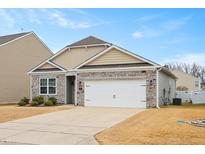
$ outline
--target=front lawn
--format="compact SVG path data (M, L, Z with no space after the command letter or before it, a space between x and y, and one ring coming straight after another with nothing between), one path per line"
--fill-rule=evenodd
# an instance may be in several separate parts
M108 129L107 129L100 133L96 135L97 141L101 144L205 144L205 128L200 127L196 127L188 124L182 123L184 124L177 123L177 120L186 120L201 119L205 119L205 104L201 105L192 105L174 106L170 105L159 109L148 109Z
M28 117L32 116L46 113L59 111L64 110L71 109L72 107L73 106L63 105L59 106L43 107L20 107L16 105L0 105L0 123L3 122L19 119Z

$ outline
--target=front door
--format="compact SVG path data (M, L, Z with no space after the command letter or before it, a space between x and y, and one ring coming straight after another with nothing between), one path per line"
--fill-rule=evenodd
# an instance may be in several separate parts
M67 104L74 104L75 98L74 100L75 96L75 76L67 76L67 87L66 85L67 89L66 88L67 91L66 96L67 100Z

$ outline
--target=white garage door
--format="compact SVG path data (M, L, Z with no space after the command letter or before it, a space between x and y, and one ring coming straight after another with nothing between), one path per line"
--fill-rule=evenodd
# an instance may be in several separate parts
M112 107L127 107L142 108L146 108L146 85L145 87L146 81L144 80L100 80L94 81L86 81L85 84L85 106L91 106Z

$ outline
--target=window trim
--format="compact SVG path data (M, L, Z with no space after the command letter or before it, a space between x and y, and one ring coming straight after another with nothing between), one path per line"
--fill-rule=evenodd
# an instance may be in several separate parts
M43 77L39 78L39 95L57 95L57 78L55 77ZM54 87L55 87L55 93L53 94L49 94L49 79L55 79L55 86L51 86ZM47 87L46 85L47 89L47 93L46 94L42 94L41 91L41 79L46 79L47 81Z

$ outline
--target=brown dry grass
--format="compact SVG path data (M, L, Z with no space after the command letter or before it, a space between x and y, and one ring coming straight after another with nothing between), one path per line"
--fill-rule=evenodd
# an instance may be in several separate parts
M52 112L54 112L64 110L70 109L73 107L71 106L64 105L60 106L42 107L20 107L16 105L0 105L0 123L3 122L19 119L29 117L36 115Z
M172 106L164 107L160 109L148 109L112 127L96 135L97 141L101 144L172 144L170 145L177 144L205 144L205 128L192 126L188 124L180 124L175 121L180 120L205 119L205 105L184 105L182 106Z

